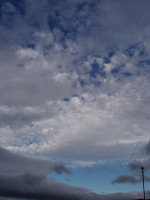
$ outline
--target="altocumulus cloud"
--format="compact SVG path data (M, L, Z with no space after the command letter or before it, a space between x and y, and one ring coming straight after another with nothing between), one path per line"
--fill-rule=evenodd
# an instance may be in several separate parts
M128 1L122 2L118 0L114 1L88 0L63 0L59 1L39 0L34 1L30 0L25 1L3 0L0 4L0 116L0 146L6 148L12 152L23 152L24 154L44 156L53 156L59 159L73 160L70 165L90 166L105 161L123 158L129 158L136 159L130 165L130 169L136 169L144 164L145 169L149 169L149 144L148 144L150 125L150 81L149 77L150 73L149 66L150 62L149 15L150 1ZM52 185L64 187L65 192L69 187L46 178L47 174L53 172L59 173L63 172L69 173L68 169L59 163L33 159L16 155L1 148L1 154L3 162L0 168L3 182L8 182L12 183L15 178L27 191L38 182L42 189ZM144 149L146 159L143 163L139 159L143 156L139 147L146 145ZM135 181L130 177L124 176L115 181ZM79 190L84 195L95 195L83 189ZM22 187L18 186L18 195ZM77 188L71 187L72 193ZM127 198L118 194L117 197ZM5 157L11 158L6 162ZM102 198L109 198L105 194ZM101 196L93 196L98 199ZM11 174L12 176L2 177Z
M1 101L0 110L0 145L14 151L20 151L34 154L38 153L42 155L51 155L84 160L88 157L92 160L103 160L129 157L138 153L139 146L145 143L146 139L149 135L150 126L148 122L150 113L149 104L149 48L148 44L149 40L146 36L148 29L146 25L147 21L149 1L144 1L144 4L139 1L136 5L132 2L125 4L118 1L114 3L111 1L104 2L98 0L94 2L88 1L62 1L58 3L44 0L43 2L39 1L35 4L31 1L22 1L18 2L10 1L2 1L0 5L1 13L0 23L1 45L1 53L0 84ZM132 12L132 20L127 20ZM140 9L144 10L145 15L141 14ZM139 16L138 23L135 17ZM142 38L139 42L139 34ZM134 34L134 39L130 37ZM119 40L122 45L118 44ZM146 24L143 26L144 20Z

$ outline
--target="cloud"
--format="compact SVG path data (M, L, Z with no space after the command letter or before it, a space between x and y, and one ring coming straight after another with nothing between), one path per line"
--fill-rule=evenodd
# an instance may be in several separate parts
M113 180L112 180L111 184L121 184L119 183L123 184L125 183L136 184L142 182L142 177L141 176L137 178L135 178L135 176L125 174L118 176L118 177ZM150 177L145 175L144 178L144 179L146 182L150 182Z
M0 148L0 157L1 161L0 172L0 195L3 197L19 199L21 198L32 199L48 199L52 198L57 199L90 199L108 199L112 198L117 200L121 198L124 199L134 197L141 196L141 193L132 192L130 193L116 193L104 195L94 193L84 188L77 187L71 186L55 181L49 177L46 176L53 172L60 174L60 173L64 173L71 174L70 170L60 163L52 161L46 160L35 159L23 156L15 153L11 153L10 151L3 149L5 148Z
M17 199L23 198L30 199L48 199L52 198L57 199L69 199L67 200L74 199L93 199L93 198L98 200L103 199L112 199L116 200L123 199L135 199L143 196L141 192L119 193L107 194L97 194L90 191L86 189L77 187L70 186L57 182L50 180L38 175L24 174L23 175L6 177L1 176L0 187L0 195L4 197L11 197Z
M124 174L124 175L119 176L111 182L112 184L121 183L128 183L135 184L139 182L140 181L133 176Z
M124 158L130 158L139 155L139 146L143 145L149 137L149 132L150 126L148 122L150 113L149 104L149 39L147 36L149 32L149 25L147 21L149 14L149 1L137 1L136 6L134 2L122 3L119 0L112 4L112 1L103 2L98 0L94 2L86 1L63 1L59 4L54 1L39 1L35 4L31 1L18 3L13 1L2 3L2 15L0 27L0 40L1 44L0 65L0 91L1 95L0 110L0 133L1 139L0 144L5 147L14 151L21 151L28 154L53 155L60 157L74 158L77 160L84 160L85 164L87 158L93 162L101 160ZM9 24L7 19L12 17L12 21Z
M133 153L139 151L139 145L145 143L146 138L149 137L148 133L149 125L145 116L149 113L148 109L142 112L143 108L143 102L140 101L143 96L143 87L147 88L148 82L141 78L135 78L132 82L118 85L116 81L112 81L111 85L115 92L110 95L104 93L103 88L100 88L101 92L93 89L93 95L86 92L74 97L69 98L69 101L50 101L44 106L31 107L31 113L26 114L27 106L23 109L8 109L8 113L4 110L2 116L10 126L9 119L4 117L6 113L9 118L12 111L14 119L11 122L17 123L18 116L22 116L22 120L28 119L31 125L23 121L23 126L16 130L8 126L2 128L1 132L2 138L6 137L6 139L1 141L2 145L14 150L19 150L25 152L29 152L55 155L68 157L72 158L72 155L79 160L90 156L90 159L106 159L124 157L129 156ZM141 98L133 99L135 94ZM147 92L149 88L145 89L144 98ZM141 81L143 81L143 85L141 86ZM148 105L146 102L145 104L146 108ZM135 93L132 92L134 87Z
M139 171L143 165L145 167L143 168L147 171L148 170L150 170L150 159L148 158L141 160L135 160L129 164L129 166L130 170L134 170Z
M34 199L47 199L51 198L60 199L62 198L67 199L76 198L74 197L78 196L85 194L86 195L87 190L85 189L73 187L60 183L58 183L54 181L48 180L44 177L42 177L38 175L24 174L25 175L5 177L1 176L0 189L0 195L2 196L19 198Z
M144 148L144 152L148 155L150 154L150 141L144 146L143 150Z
M142 166L144 166L144 170L148 171L149 169L150 171L150 161L149 154L150 150L149 152L150 148L150 141L147 142L147 140L145 144L144 142L144 144L140 146L139 157L138 159L132 161L129 165L129 169L133 171L138 171L140 170Z
M63 160L69 167L88 167L118 159L131 159L130 170L138 172L143 164L146 170L150 170L149 151L149 135L150 125L149 121L150 111L150 90L149 67L150 63L149 14L150 1L146 0L128 1L122 2L118 0L114 1L88 0L63 0L59 1L37 0L36 4L30 0L12 1L8 0L0 2L0 107L0 145L7 149L0 148L0 155L1 163L0 167L1 187L2 194L16 197L39 198L44 199L48 198L81 199L136 199L140 194L135 192L124 194L120 193L107 195L100 195L92 193L88 190L69 186L57 182L47 177L50 173L71 173L69 169L59 162L32 158L32 156L47 157L53 156L59 160ZM123 182L134 183L137 179L128 175L122 175L113 180L113 183ZM13 152L24 153L25 157Z
M49 174L53 172L60 174L62 173L66 173L71 174L71 171L65 167L65 166L60 163L53 161L47 160L43 160L31 158L19 155L20 154L13 153L1 147L0 150L0 157L1 161L0 172L1 177L3 175L7 176L14 175L20 175L28 173L31 174L35 175L39 175L44 176Z

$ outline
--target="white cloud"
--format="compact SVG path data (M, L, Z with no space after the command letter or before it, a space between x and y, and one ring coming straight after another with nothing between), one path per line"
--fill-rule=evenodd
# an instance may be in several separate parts
M25 48L27 49L20 49L17 53L21 58L26 59L24 58L32 59L36 59L40 56L38 52L37 51L30 48Z
M39 153L42 155L52 155L71 158L83 159L99 160L124 158L131 157L133 153L138 154L139 145L145 143L149 137L149 126L148 119L145 117L149 116L149 110L145 108L149 105L148 101L145 101L147 95L149 82L142 77L136 78L128 83L118 85L115 81L111 83L111 88L113 91L111 95L102 92L101 90L92 94L88 93L85 93L81 96L77 97L73 97L68 101L58 101L51 102L49 109L55 107L55 115L48 117L48 109L45 118L31 123L31 127L27 125L13 132L14 136L11 142L5 141L7 142L2 145L13 150L26 152L29 153ZM142 80L143 85L140 84Z
M112 159L129 156L133 153L137 153L138 145L145 142L149 136L149 125L148 121L149 117L149 64L145 63L142 67L138 65L141 60L146 62L149 57L149 38L143 39L148 29L142 23L149 15L147 10L148 0L145 5L138 2L137 10L134 10L134 5L131 1L129 5L119 2L112 4L112 2L101 2L97 1L96 7L91 5L89 1L84 2L80 9L75 6L81 2L67 1L67 5L63 5L63 3L51 5L52 2L46 1L34 4L29 0L24 18L18 11L16 20L13 25L10 32L2 23L0 27L1 33L1 49L0 86L1 100L0 105L1 145L15 151L21 151L33 154L38 152L43 155L52 155L69 157L73 157L79 160L83 158L95 159ZM93 72L95 76L91 76L92 67L93 63L97 63L97 72ZM140 12L140 6L147 11L143 17ZM14 12L13 5L9 5L8 11ZM127 49L133 53L132 57L127 54ZM131 21L128 21L128 15L132 13ZM53 24L49 24L51 19L56 20ZM140 15L139 22L136 18L136 14ZM144 49L146 53L142 55L139 54ZM128 7L128 13L124 8ZM112 56L108 55L112 50ZM117 71L112 73L113 68ZM133 45L132 50L129 48Z

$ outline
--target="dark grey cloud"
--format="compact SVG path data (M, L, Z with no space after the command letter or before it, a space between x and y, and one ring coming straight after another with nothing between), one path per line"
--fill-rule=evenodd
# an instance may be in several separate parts
M43 175L43 176L51 173L54 172L59 174L64 173L71 174L71 171L68 169L62 164L58 162L53 161L36 159L27 157L14 153L11 152L1 147L0 148L0 158L1 162L0 169L0 175L19 175L27 173L30 173L36 175Z
M143 179L142 180L142 176L140 176L137 178L135 178L135 176L124 174L125 175L121 175L116 178L113 180L112 180L111 184L122 184L126 183L133 184L142 183ZM150 177L145 175L144 178L145 182L150 182Z
M53 199L65 199L69 200L73 199L80 200L86 200L84 199L90 200L94 199L99 200L107 200L112 199L117 200L121 199L125 200L130 199L134 199L141 198L143 193L139 192L122 193L104 194L97 194L90 191L86 189L77 187L74 187L57 182L54 181L41 176L28 174L22 174L24 175L14 176L0 176L0 195L4 197L8 197L15 198L16 200L21 198L28 199L46 199L44 200ZM148 195L148 190L147 193Z
M78 198L84 194L85 196L88 191L88 190L80 188L73 187L60 183L53 181L50 178L49 180L44 177L38 175L24 174L23 175L15 176L0 176L0 195L2 196L18 198L33 199L48 199L52 198L57 199L76 199L76 195Z
M136 160L134 161L133 162L129 164L129 168L132 170L140 170L142 166L142 162ZM145 165L144 164L144 166L145 166Z
M149 158L142 161L136 160L135 160L129 164L129 169L135 171L139 171L137 172L141 171L141 167L144 166L144 170L146 170L146 171L150 170L150 159Z
M149 141L144 147L144 152L148 155L150 155L150 139Z
M142 157L144 156L144 159L134 160L129 164L129 169L133 171L137 171L137 172L141 171L141 167L144 166L144 170L148 171L149 169L150 171L150 157L149 159L150 151L150 140L146 143L145 143L139 148L140 152L139 152Z
M128 183L135 184L139 182L139 180L135 178L136 177L129 175L125 174L120 176L119 176L111 182L113 183L111 184L120 183Z
M16 111L16 109L13 111L9 110L8 112L2 112L2 111L1 109L0 116L0 126L4 126L2 127L8 126L14 129L21 127L25 125L31 124L31 123L33 120L36 121L41 119L45 113L41 110L38 111L37 109L37 112L35 108L35 110L30 112L31 111L26 111L29 109L27 108L23 111L20 110L22 109L17 109Z
M46 175L55 172L59 174L64 172L70 174L70 170L63 165L59 163L51 161L47 161L36 159L30 158L16 154L4 149L5 148L0 148L0 158L1 162L0 169L0 196L8 198L10 197L13 198L18 199L22 198L27 199L43 199L47 200L50 199L66 199L70 200L75 198L76 200L81 199L85 200L86 199L90 200L95 199L99 200L102 199L114 199L119 200L119 198L125 199L129 199L140 195L142 194L134 192L128 193L117 193L106 195L102 195L94 193L84 188L70 186L59 182L54 181L54 180Z
M71 174L71 171L62 164L58 162L53 161L36 159L27 157L14 153L11 152L1 147L0 150L0 158L1 162L0 167L0 196L1 196L32 199L47 199L51 197L55 197L56 196L56 199L60 199L60 196L64 196L64 193L66 193L65 197L70 196L69 192L67 195L67 190L70 190L69 186L64 185L60 183L58 183L54 181L50 178L48 179L46 178L49 174L54 173L60 174L63 173ZM57 195L58 191L59 195Z
M144 176L144 179L146 182L150 182L150 177L148 176ZM142 178L141 177L141 179L142 179Z

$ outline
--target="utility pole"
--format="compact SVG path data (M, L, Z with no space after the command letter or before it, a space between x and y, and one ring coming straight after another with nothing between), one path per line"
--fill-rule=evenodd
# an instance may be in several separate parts
M143 166L141 167L142 173L143 184L143 188L144 200L145 200L145 192L144 179L144 167Z

